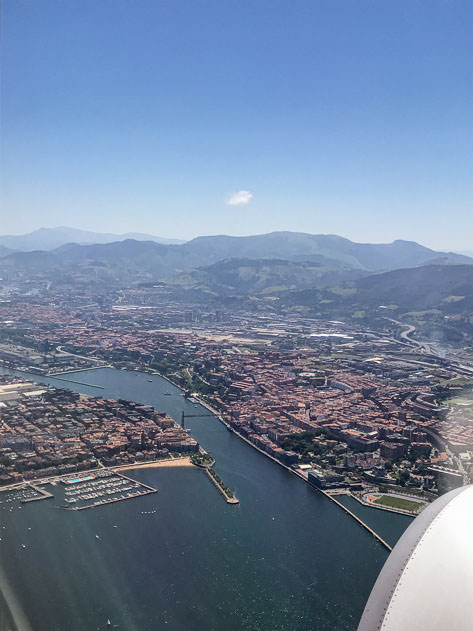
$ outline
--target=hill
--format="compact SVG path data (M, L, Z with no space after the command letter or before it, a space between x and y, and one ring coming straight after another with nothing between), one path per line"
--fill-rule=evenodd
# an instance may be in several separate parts
M462 314L470 317L473 305L473 265L441 265L437 264L407 269L401 269L388 272L367 275L356 280L321 289L317 288L286 292L280 295L280 305L286 308L293 306L303 306L311 310L331 314L351 316L355 313L386 315L413 312L435 311L441 317Z
M455 304L454 310L458 310L465 301L469 301L473 296L473 266L467 265L430 265L411 269L403 269L374 275L361 279L356 283L357 293L357 301L366 305L395 304L403 309L420 310L436 308L446 312L450 311Z
M273 295L285 290L324 287L351 279L356 279L365 274L359 270L354 270L348 267L332 267L313 262L297 262L278 259L225 259L212 265L181 273L171 279L172 283L186 289L201 290L223 296L227 294L238 295Z
M60 262L58 257L51 253L43 251L32 251L30 252L14 252L5 256L1 259L0 268L5 271L13 271L17 270L23 272L32 272L39 269L42 272L54 272L60 268Z

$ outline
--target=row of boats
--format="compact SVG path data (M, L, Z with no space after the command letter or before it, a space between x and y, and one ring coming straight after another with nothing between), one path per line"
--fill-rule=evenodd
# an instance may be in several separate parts
M131 480L119 477L115 477L111 480L99 480L92 482L88 482L84 485L83 483L80 487L67 488L65 492L65 496L76 496L81 494L85 491L90 491L92 492L96 490L107 489L117 489L130 483Z
M2 494L2 499L0 499L0 504L19 501L24 502L40 497L39 493L33 489L29 488L25 488L20 490L12 492L7 492L4 494Z
M122 494L132 491L135 496L142 486L138 483L127 479L120 478L109 481L97 481L88 484L86 489L82 488L78 489L67 489L65 495L65 502L69 504L73 504L78 502L92 500L107 498L112 499L119 499L115 497L120 493L120 500L128 497Z
M93 499L98 499L106 497L110 499L126 499L127 496L122 494L130 490L137 491L133 496L140 494L144 494L148 491L138 492L139 486L137 485L130 485L120 489L119 491L106 491L100 492L100 491L88 494L83 494L73 498L65 498L65 502L69 504L77 503L77 502L90 500ZM116 494L121 493L121 496Z

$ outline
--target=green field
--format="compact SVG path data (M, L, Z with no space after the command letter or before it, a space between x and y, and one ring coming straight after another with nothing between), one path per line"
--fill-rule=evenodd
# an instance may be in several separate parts
M455 397L453 398L448 400L449 403L458 404L467 406L468 405L473 405L473 400L460 397Z
M382 495L376 499L373 503L399 509L405 510L411 512L417 512L422 504L413 500L410 500L398 497L390 496L386 495Z

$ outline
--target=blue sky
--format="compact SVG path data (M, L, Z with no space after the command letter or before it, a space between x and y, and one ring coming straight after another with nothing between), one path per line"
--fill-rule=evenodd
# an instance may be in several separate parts
M38 227L64 225L106 232L141 231L169 237L189 238L203 234L247 234L281 230L339 234L358 241L385 242L398 238L413 239L436 248L473 250L472 167L472 2L459 0L255 0L247 1L115 0L4 0L2 7L2 205L0 233L22 233Z

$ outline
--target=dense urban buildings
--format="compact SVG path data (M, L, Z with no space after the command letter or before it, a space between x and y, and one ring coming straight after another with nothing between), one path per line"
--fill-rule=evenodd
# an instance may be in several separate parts
M309 318L299 314L283 315L233 310L209 310L197 305L158 301L159 288L141 288L107 292L99 296L91 290L55 292L44 287L28 298L19 290L6 293L0 314L3 320L0 359L5 366L26 368L44 374L104 365L160 372L215 409L230 428L250 443L323 489L344 488L354 491L377 487L407 488L428 498L469 481L473 450L473 408L469 393L472 371L453 356L440 357L423 349L413 340L402 335L403 328L393 323L391 335L347 323ZM5 476L17 475L19 466L29 475L43 467L89 466L92 457L104 463L161 457L167 450L190 451L198 447L183 429L146 406L88 398L57 391L30 395L23 393L1 413L16 422L8 423L12 437L1 435L4 467L9 463ZM10 448L13 452L17 433L27 454L18 455L15 468L8 459ZM40 424L30 421L41 414Z
M49 387L42 387L19 378L0 375L0 484L10 484L16 482L105 466L136 463L197 451L198 445L173 419L156 411L151 407L128 401L120 401L91 397Z

